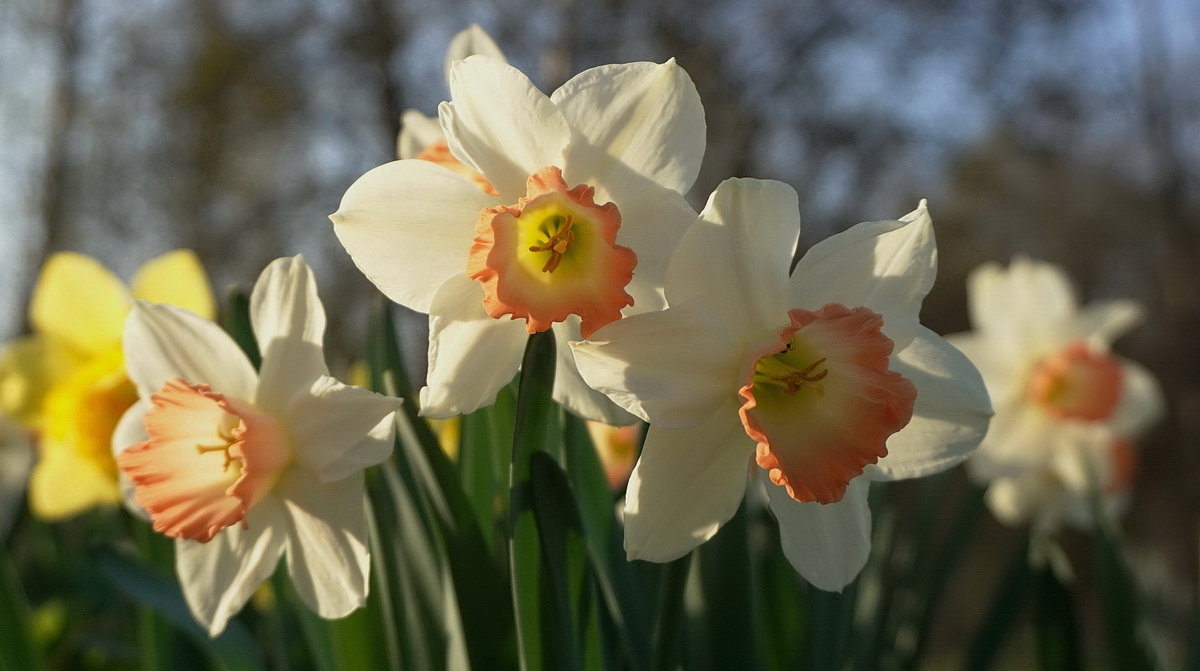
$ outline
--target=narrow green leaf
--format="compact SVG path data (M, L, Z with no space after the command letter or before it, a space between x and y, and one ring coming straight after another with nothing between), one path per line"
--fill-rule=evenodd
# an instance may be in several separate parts
M651 668L655 671L674 671L681 668L685 631L684 595L691 567L692 553L688 553L684 557L662 565L662 574L659 584L659 594L654 633Z
M1092 537L1093 553L1098 570L1098 585L1103 607L1106 642L1113 669L1134 669L1150 671L1160 667L1149 641L1136 582L1126 560L1120 533L1113 519L1108 515L1100 495L1094 495L1091 502L1093 514L1098 521Z
M814 671L821 671L844 668L849 656L858 586L857 581L851 583L840 593L826 591L814 588L810 591L808 603L809 609L807 636L808 668Z
M461 620L466 649L472 668L505 669L514 667L514 628L510 597L502 570L489 553L470 502L462 488L459 474L422 418L406 377L390 312L390 303L380 301L372 312L368 351L373 387L400 395L405 399L398 417L399 439L393 462L383 464L381 468L395 501L410 495L420 510L423 533L439 540L445 552L444 561L452 576L454 596ZM403 535L394 540L403 543ZM403 533L416 533L415 529Z
M245 290L239 287L232 287L226 295L219 317L219 322L222 327L234 340L246 354L256 369L261 366L261 354L253 331L249 314L249 295Z
M1038 570L1036 577L1035 624L1038 645L1039 667L1042 671L1081 671L1083 667L1078 630L1070 591L1060 582L1050 566L1045 566Z
M470 500L481 530L497 558L503 559L507 552L508 504L508 474L511 452L516 396L514 388L510 385L501 389L494 404L462 417L462 432L458 462L463 489Z
M556 652L563 660L563 665L551 668L582 669L582 638L580 632L589 617L588 595L591 575L586 562L586 550L575 502L566 475L553 457L544 452L534 452L531 456L530 480L533 498L533 511L541 543L545 574L548 579L543 584L543 607L548 611L543 635L553 641Z
M36 650L30 628L30 609L18 574L6 547L0 544L0 671L36 671L43 668L41 659Z
M802 668L807 658L807 641L803 633L807 630L809 613L808 600L813 588L803 581L780 550L781 545L778 523L767 509L750 510L749 520L752 530L752 537L762 537L762 542L754 544L754 559L757 575L762 576L756 625L760 631L761 655L765 669L776 671L789 671Z
M258 648L249 632L235 620L230 620L222 635L211 639L205 630L193 619L178 585L173 577L148 565L141 560L105 548L98 553L98 560L102 572L123 592L137 603L148 606L161 615L200 648L217 668L227 671L249 671L260 669L262 665L257 653Z
M588 551L600 591L621 642L631 671L645 671L650 659L650 620L645 601L646 593L625 554L622 528L616 519L615 503L602 465L583 420L568 414L564 421L567 472L574 490Z
M541 545L535 518L531 474L532 457L537 452L549 452L559 435L558 409L552 398L555 370L555 335L551 330L530 335L524 355L518 393L509 484L509 507L511 534L509 544L509 563L520 665L523 671L536 671L559 668L566 660L556 658L555 640L545 629L547 616L541 584L544 578Z
M758 631L754 619L757 593L750 555L746 506L744 504L713 538L695 550L694 569L698 570L703 612L692 648L701 655L690 668L718 671L737 668L760 669Z
M1008 567L993 596L985 616L970 645L963 667L963 671L985 671L991 667L1020 612L1033 578L1028 561L1029 542L1027 535L1016 548L1008 563Z

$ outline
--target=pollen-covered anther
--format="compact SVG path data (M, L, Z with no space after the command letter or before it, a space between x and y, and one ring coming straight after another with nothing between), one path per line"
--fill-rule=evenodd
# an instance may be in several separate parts
M789 311L791 324L754 356L749 382L738 391L745 401L739 411L746 433L757 442L756 463L766 470L772 483L784 487L796 501L830 503L841 500L850 481L887 454L886 439L909 423L917 391L910 381L888 368L893 342L882 333L883 318L869 309L830 304L814 312L798 309Z
M148 440L129 447L117 456L117 463L135 485L134 499L150 514L155 530L173 537L207 542L220 530L245 520L246 512L268 493L291 458L290 442L278 421L247 403L215 392L208 385L195 385L173 378L150 398L152 405L143 418Z
M621 309L634 303L632 297L623 290L632 278L637 256L628 248L615 244L622 217L615 203L596 204L594 187L583 184L568 188L558 167L548 166L529 176L526 195L515 204L483 209L476 225L476 235L468 256L467 275L480 282L484 291L483 306L491 317L525 318L528 333L543 331L573 314L581 317L580 331L585 338L602 326L621 317Z

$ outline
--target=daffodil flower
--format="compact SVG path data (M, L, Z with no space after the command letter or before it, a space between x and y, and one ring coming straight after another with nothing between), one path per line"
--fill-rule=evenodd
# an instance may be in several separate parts
M127 366L140 398L122 419L112 442L118 465L133 485L128 503L147 512L156 530L176 539L176 570L193 615L215 636L274 571L281 555L286 555L289 574L303 601L324 618L342 617L363 604L367 595L369 560L362 470L383 460L391 453L397 400L343 384L328 375L322 348L326 318L309 268L299 256L270 263L256 283L249 302L252 326L263 358L258 372L236 343L216 325L180 308L139 303L124 329Z
M991 411L982 380L964 356L918 322L919 307L935 276L936 258L931 222L924 204L901 220L864 223L816 244L788 275L800 228L797 197L790 187L773 181L727 180L712 194L699 220L679 244L666 278L667 310L616 321L573 347L583 378L628 410L651 423L642 454L631 476L625 505L626 549L630 558L669 562L707 540L738 510L751 471L763 485L780 526L783 550L795 569L815 586L829 591L842 588L857 575L869 554L871 517L866 502L869 482L925 476L959 463L978 444Z
M978 480L989 484L985 499L999 520L1014 525L1031 519L1038 532L1054 532L1063 522L1086 528L1093 521L1089 496L1099 495L1111 513L1120 507L1131 487L1136 459L1132 441L1162 413L1161 393L1154 378L1138 364L1111 353L1110 343L1140 321L1141 308L1133 301L1119 300L1094 304L1082 309L1066 275L1055 265L1018 257L1007 269L991 263L977 268L969 278L970 312L975 331L950 337L951 342L967 354L983 375L996 408L996 416L977 453L968 462L969 472Z
M0 356L0 410L38 435L39 456L29 483L30 510L41 519L53 521L73 516L96 506L120 502L120 489L110 447L113 431L120 417L138 397L125 372L121 341L122 329L134 299L180 305L211 319L215 305L204 271L193 252L178 249L149 261L135 274L131 290L93 258L65 251L50 256L41 271L32 296L29 316L34 334L11 343Z
M607 65L580 73L548 97L517 70L495 58L472 56L450 67L451 102L443 103L438 114L451 154L484 177L495 196L461 173L425 160L403 160L383 165L363 175L348 189L333 219L337 235L359 268L392 300L430 316L429 373L420 399L424 416L446 417L488 405L517 372L527 334L552 328L561 343L554 397L578 415L617 424L633 419L583 382L565 345L622 316L663 307L661 291L668 255L695 215L681 195L694 181L704 149L704 113L691 80L675 62Z

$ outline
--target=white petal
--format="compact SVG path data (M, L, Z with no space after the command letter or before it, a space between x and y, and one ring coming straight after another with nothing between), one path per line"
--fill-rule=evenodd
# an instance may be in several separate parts
M972 454L968 462L968 472L978 481L986 482L1001 477L1007 477L1043 467L1061 441L1061 424L1048 419L1042 411L1030 403L1019 399L1005 401L995 400L995 414L991 422L987 434L977 450Z
M737 404L731 401L718 410L706 423L690 429L674 430L653 426L649 428L643 451L629 481L624 511L625 529L625 548L629 558L661 562L674 560L711 538L737 510L745 492L749 469L756 445L745 434L737 414Z
M402 115L401 120L401 128L397 141L397 155L399 159L413 159L432 144L443 139L440 123L436 117L429 117L414 109L406 109Z
M768 492L771 511L778 520L784 554L797 572L815 587L828 591L839 591L854 580L865 564L871 548L871 516L867 500L869 480L860 476L851 481L841 501L832 504L800 503L790 497L784 488L771 484L764 475L762 481Z
M305 390L318 378L328 373L324 358L323 346L326 318L311 271L301 256L276 259L264 269L252 291L249 308L251 322L262 357L256 405L269 412L282 412L289 400L299 392Z
M1037 513L1044 519L1043 526L1053 527L1057 524L1048 524L1049 520L1061 517L1061 510L1051 504L1061 498L1061 492L1055 492L1056 484L1039 471L1031 471L1016 476L997 479L988 487L984 497L988 507L999 521L1010 526L1021 524Z
M1139 364L1120 357L1122 388L1118 405L1111 423L1114 430L1120 435L1128 437L1135 437L1147 429L1163 415L1165 404L1161 388L1153 375Z
M114 430L112 440L112 449L114 457L132 445L148 440L143 420L145 413L152 407L148 398L139 398L121 417ZM150 516L134 498L134 486L124 472L119 472L118 477L121 490L123 504L131 513L144 520L150 521Z
M888 454L876 464L867 467L866 472L871 479L890 480L921 477L950 468L966 459L986 434L992 410L986 389L978 372L963 354L932 331L920 326L918 334L905 349L893 355L891 369L911 381L918 389L911 422L887 441Z
M1143 310L1135 300L1112 300L1092 303L1079 311L1076 320L1076 331L1075 338L1087 339L1097 344L1108 345L1141 322L1143 318Z
M462 275L449 279L437 294L430 310L430 325L427 384L420 392L421 414L428 417L443 418L469 412L493 403L499 390L511 381L520 367L527 335L524 320L498 320L489 316L482 307L483 290L477 282Z
M787 294L790 265L798 241L800 222L797 193L786 184L769 180L730 179L721 183L711 195L698 223L688 231L676 250L667 277L667 299L670 304L700 300L712 310L710 320L723 322L733 332L746 334L747 341L754 342L777 335L789 322L786 312L790 307Z
M686 193L696 179L705 150L706 130L703 107L695 87L687 73L672 59L662 64L644 62L604 65L581 72L551 95L571 126L588 141L572 145L569 154L573 167L582 163L587 173L573 173L568 177L574 180L603 183L626 178L622 173L629 170L675 191Z
M426 314L438 288L450 277L464 273L476 222L481 209L496 205L496 200L481 191L475 184L444 167L424 161L395 161L375 168L356 180L345 193L338 211L330 216L337 236L360 270L385 294L394 301Z
M452 64L456 61L468 58L473 55L487 56L502 61L506 60L502 51L490 36L478 24L473 24L467 28L460 31L450 41L444 60L444 71L447 77L447 85L450 86L449 77Z
M248 512L244 525L234 525L223 530L207 543L188 540L177 540L175 545L177 574L189 607L196 618L214 638L223 631L228 620L240 610L260 584L270 578L285 547L286 541L286 522L283 509L273 497L267 496Z
M863 223L830 237L811 248L799 262L792 275L792 297L794 306L814 310L828 303L838 303L851 307L864 306L882 315L885 320L885 329L893 340L915 328L921 303L932 285L936 272L937 259L931 221L923 200L920 208L899 221L884 221Z
M328 619L343 617L364 604L369 590L368 580L370 559L367 524L364 503L364 483L361 474L326 484L321 483L300 469L293 469L285 475L277 489L284 502L287 514L288 528L286 556L289 575L302 600L321 617Z
M452 65L450 73L451 102L440 104L439 115L443 130L453 154L485 175L507 203L526 193L526 179L545 166L564 166L564 150L571 138L571 131L561 111L518 70L501 61L481 56L473 56Z
M581 340L579 328L579 318L572 314L566 322L555 323L552 327L556 335L556 371L552 398L568 410L581 417L615 426L629 425L636 421L635 417L617 405L604 394L589 386L584 380L579 372L569 342Z
M1023 355L1018 362L1007 357L1011 352L1006 348L996 348L984 334L977 332L967 332L945 336L947 341L966 356L982 376L993 405L1023 392L1030 361Z
M597 189L597 203L609 198L618 204L622 220L616 243L631 248L637 256L637 265L634 276L627 289L635 301L633 306L626 309L625 314L634 314L661 309L664 303L661 297L669 264L677 245L687 230L696 223L697 214L680 194L650 182L641 181L617 194L603 194Z
M695 301L663 311L625 318L602 327L588 341L572 343L576 364L585 381L631 413L664 429L680 429L695 426L709 418L720 407L736 397L741 384L743 348L727 330L728 324L715 318L704 304Z
M130 378L137 386L140 396L147 397L158 391L167 380L178 377L192 384L207 384L220 393L242 399L253 399L257 375L250 361L234 341L217 325L181 308L137 302L126 323L124 345L126 368Z
M331 377L321 376L308 388L292 398L286 412L288 430L294 438L297 459L324 484L338 480L381 462L389 456L393 448L395 425L394 411L400 406L400 399L384 396L359 387L346 385Z
M1056 266L1018 256L1006 270L995 264L985 264L974 270L968 277L968 293L971 318L975 329L981 332L998 348L1006 348L1014 360L1022 355L1040 356L1047 349L1059 346L1072 335L1065 330L1076 314L1076 297L1066 275Z

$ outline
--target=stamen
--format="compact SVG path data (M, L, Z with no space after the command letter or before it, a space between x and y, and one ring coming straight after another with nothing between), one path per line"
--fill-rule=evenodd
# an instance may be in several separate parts
M822 357L803 368L799 369L786 363L775 356L762 358L756 366L754 377L754 383L782 387L785 394L794 395L807 386L812 384L812 389L820 396L824 396L824 385L818 384L829 374L828 367L816 372L817 368L825 364L826 358ZM784 351L791 351L791 342Z
M542 267L542 272L554 272L558 267L563 256L573 243L576 236L572 230L573 224L573 216L568 214L564 217L554 217L549 226L543 227L555 229L546 242L528 247L528 251L533 252L550 251L550 257Z

